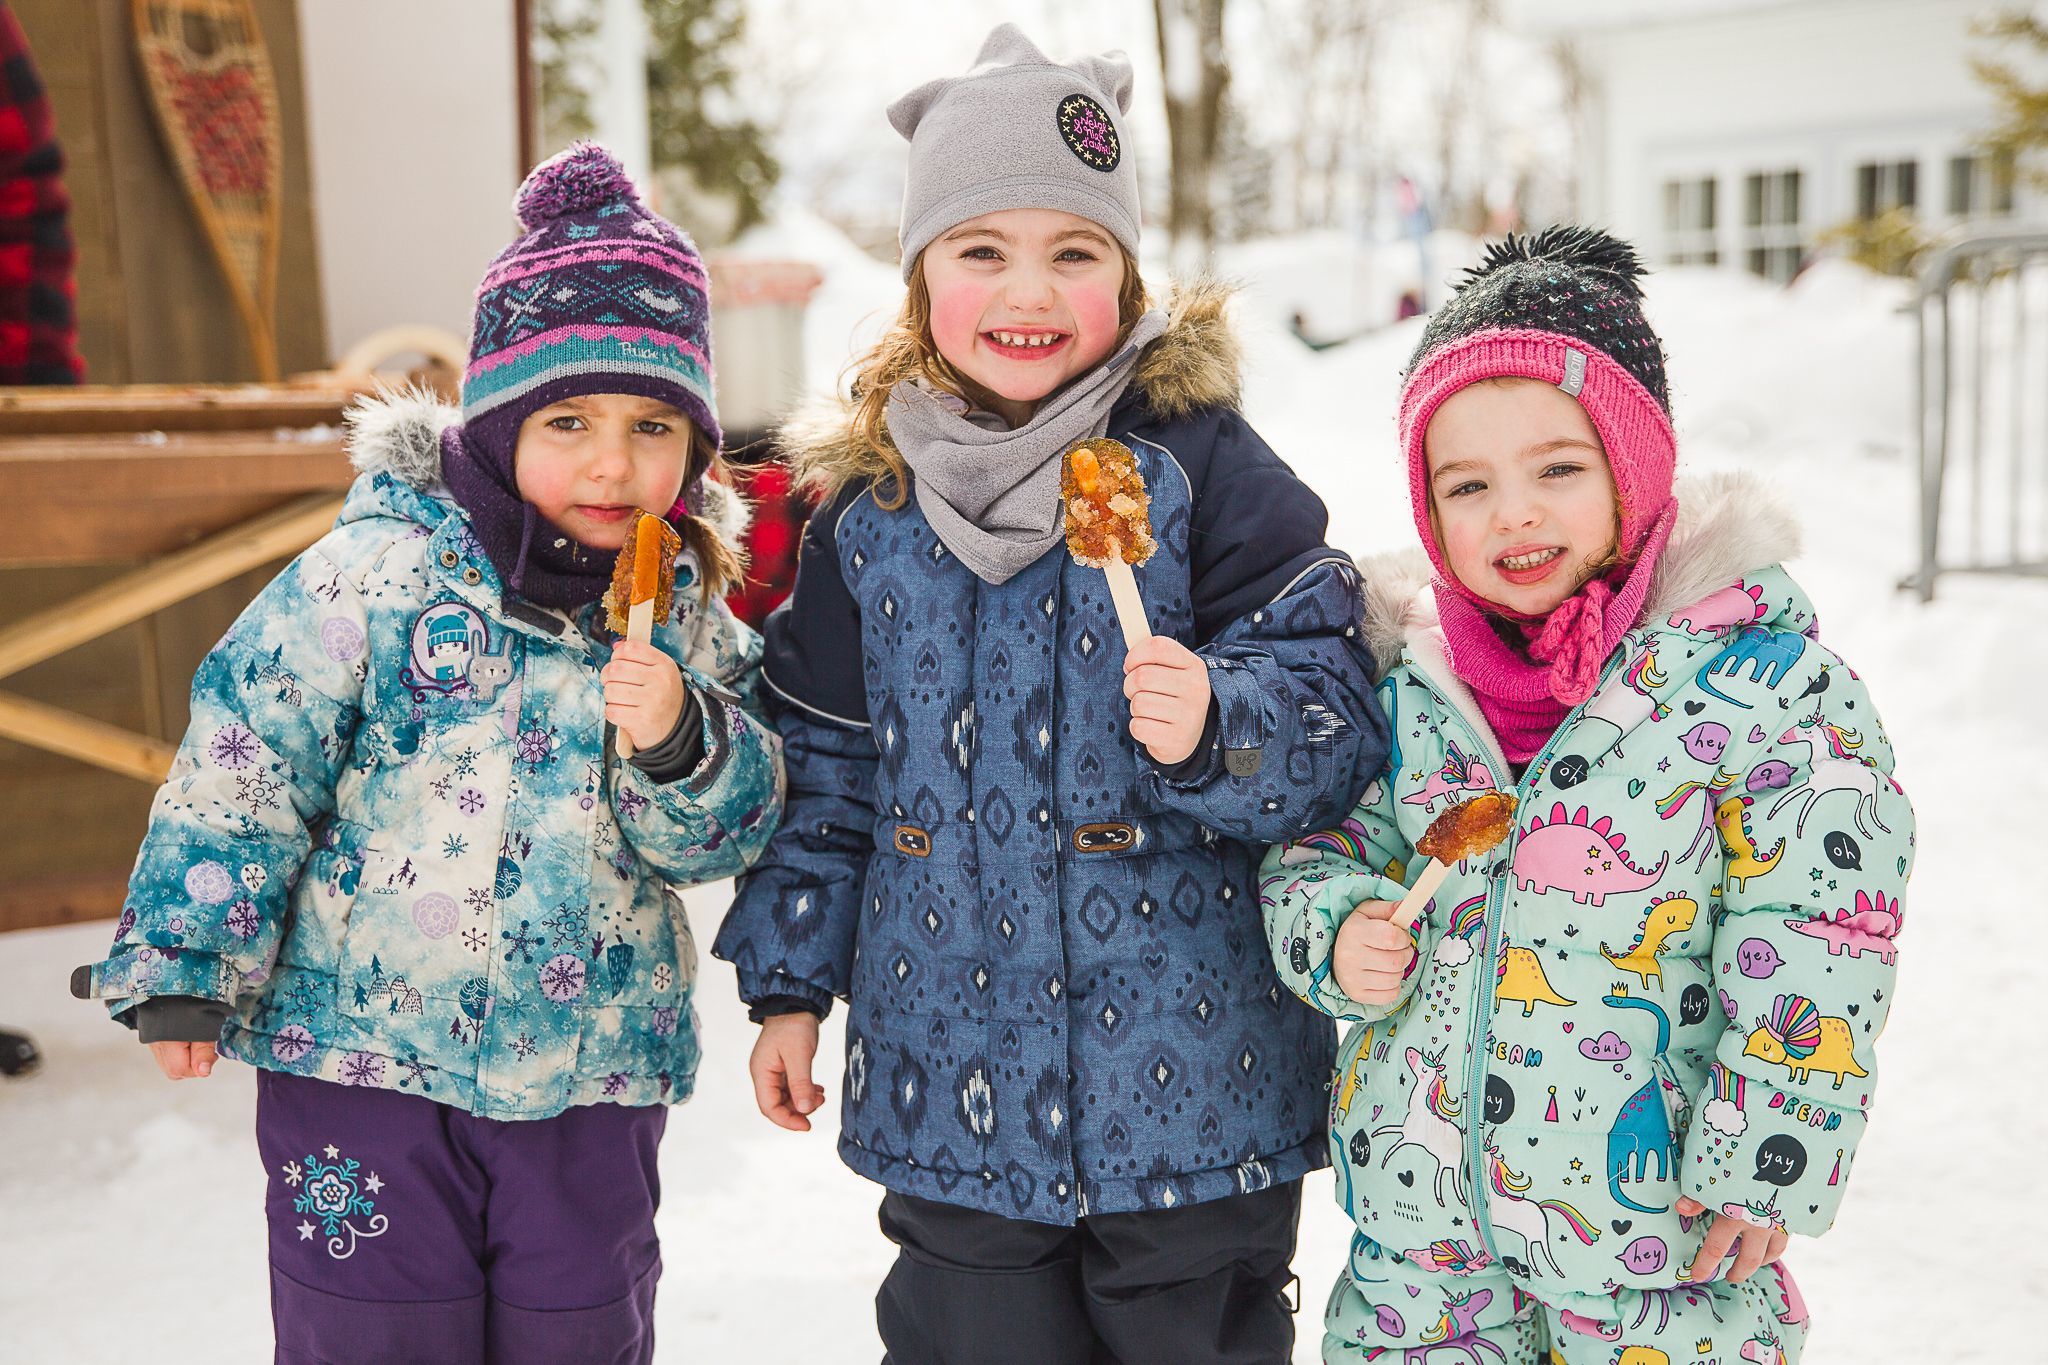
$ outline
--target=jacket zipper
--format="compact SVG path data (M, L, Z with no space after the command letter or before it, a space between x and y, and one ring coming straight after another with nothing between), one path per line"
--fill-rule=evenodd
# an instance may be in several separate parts
M1495 972L1481 969L1470 1002L1475 1006L1466 1034L1467 1055L1475 1058L1465 1102L1467 1178L1475 1233L1485 1251L1498 1264L1501 1253L1488 1232L1481 1125L1484 1120L1484 1089L1489 1070L1482 1029L1489 1025L1495 1004ZM1560 737L1569 730L1615 671L1610 663L1592 692L1563 719L1543 748L1524 769L1524 777L1511 788L1517 800L1517 813L1505 848L1504 865L1511 869L1521 830L1520 809L1530 776L1542 769ZM1437 687L1443 699L1487 756L1500 764L1496 771L1504 775L1511 771L1489 727L1467 715L1448 689ZM1483 941L1491 956L1497 951L1509 874L1489 878ZM1426 678L1428 670L1418 667Z

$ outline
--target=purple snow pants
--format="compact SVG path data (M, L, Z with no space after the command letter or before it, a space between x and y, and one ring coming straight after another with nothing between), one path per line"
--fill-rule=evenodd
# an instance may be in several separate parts
M653 1221L659 1197L656 1155L667 1108L585 1105L541 1121L486 1120L415 1094L342 1085L264 1070L258 1073L257 1137L269 1180L266 1203L277 1365L524 1365L528 1362L646 1365L653 1353L652 1303L661 1263Z

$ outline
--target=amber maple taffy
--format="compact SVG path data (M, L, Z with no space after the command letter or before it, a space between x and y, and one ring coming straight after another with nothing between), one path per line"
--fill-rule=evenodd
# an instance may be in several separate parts
M1506 838L1513 825L1516 797L1492 790L1449 806L1437 816L1415 847L1429 859L1413 887L1406 893L1389 919L1402 929L1410 929L1455 863L1490 851Z
M1148 560L1156 547L1149 525L1149 499L1132 450L1118 441L1101 439L1079 444L1067 454L1062 474L1066 537L1069 552L1079 564L1104 570L1127 650L1152 637L1131 568Z
M683 546L679 534L663 519L641 511L620 551L604 601L611 630L635 642L650 643L653 625L666 623L671 612L676 558ZM621 760L629 760L636 751L630 736L621 728L616 733L616 749Z

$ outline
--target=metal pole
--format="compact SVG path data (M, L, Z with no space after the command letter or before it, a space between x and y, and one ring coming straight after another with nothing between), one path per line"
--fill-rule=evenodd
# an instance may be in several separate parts
M1976 567L1983 562L1984 530L1984 458L1986 442L1984 434L1985 378L1988 344L1988 309L1991 268L1989 256L1979 256L1975 263L1978 268L1975 281L1970 393L1970 493L1968 567Z
M2007 373L2012 392L2012 405L2008 507L2009 533L2008 554L2013 562L2021 562L2022 521L2020 512L2024 486L2025 444L2024 412L2026 389L2021 379L2025 371L2026 337L2026 257L2015 248L2012 258L2012 340Z

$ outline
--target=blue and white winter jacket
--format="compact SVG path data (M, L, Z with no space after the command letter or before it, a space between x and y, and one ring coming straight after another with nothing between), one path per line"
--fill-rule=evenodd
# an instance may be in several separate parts
M690 1095L700 1051L692 999L696 949L675 887L732 876L758 861L783 809L778 737L752 713L761 641L720 603L689 590L698 570L686 552L678 567L675 615L654 642L678 661L702 708L704 756L696 770L666 785L619 761L607 739L599 674L611 651L600 607L567 616L503 602L496 572L439 477L439 432L457 413L410 399L365 405L353 415L352 457L361 471L335 527L266 586L197 669L188 732L154 805L112 951L84 983L120 1013L153 996L193 996L230 1006L221 1049L250 1064L350 1084L409 1090L493 1119L545 1118L579 1103L677 1103Z
M1077 565L1061 544L1001 586L984 582L948 553L911 497L893 511L880 506L871 452L850 443L843 416L799 459L841 480L806 530L794 598L766 624L765 680L785 743L792 788L788 821L744 882L713 949L736 966L745 999L849 1000L841 1153L853 1169L898 1191L1018 1218L1070 1224L1079 1216L1200 1202L1298 1177L1327 1161L1321 1118L1332 1059L1332 1027L1279 985L1265 956L1256 887L1263 848L1338 818L1383 765L1387 725L1373 698L1354 565L1323 543L1326 510L1235 411L1237 360L1217 291L1177 299L1170 330L1149 348L1108 432L1134 450L1149 491L1158 552L1135 572L1151 628L1193 647L1206 662L1217 706L1214 741L1170 773L1153 764L1129 735L1122 640L1103 573Z

